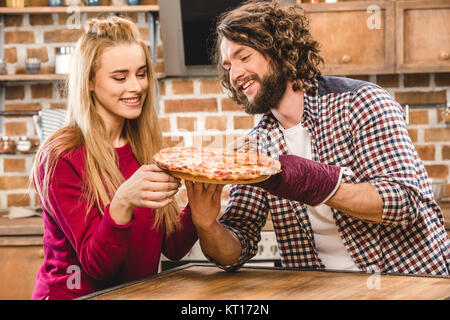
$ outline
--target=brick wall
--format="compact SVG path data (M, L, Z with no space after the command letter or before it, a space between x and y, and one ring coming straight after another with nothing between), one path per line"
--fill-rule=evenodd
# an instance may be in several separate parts
M82 32L81 28L74 23L73 14L20 14L4 16L4 58L7 63L7 71L8 75L19 74L26 74L25 58L37 57L42 61L41 70L43 74L54 73L55 67L55 48L74 44ZM5 102L3 111L36 111L47 109L66 108L66 99L63 83L54 81L32 82L20 82L12 81L3 83L5 87ZM12 206L38 206L34 192L29 195L28 190L28 178L34 158L34 154L22 154L18 153L11 155L0 155L0 210ZM16 140L21 136L28 136L36 146L39 142L31 116L5 116L0 119L2 136L9 136ZM149 40L147 16L143 13L126 13L137 24L144 39ZM158 52L158 62L155 66L155 71L160 73L163 69L162 58L162 50ZM89 18L106 14L81 14L81 25ZM146 0L143 4L155 4L153 0Z
M233 141L233 139L246 133L258 122L260 116L249 116L233 103L223 91L216 79L205 77L193 78L159 78L158 83L160 88L158 106L165 141L168 146L199 144L217 146L223 146ZM439 74L426 74L363 76L352 77L373 82L383 87L404 106L409 104L409 133L431 177L450 179L450 126L443 121L441 112L450 101L450 72ZM26 57L37 56L44 61L43 72L53 73L54 69L54 48L73 43L80 34L80 30L67 28L66 23L68 16L63 14L51 14L47 15L27 15L7 16L5 20L5 47L4 54L7 61L9 74L25 73L24 61ZM14 154L12 155L0 155L0 210L12 206L37 206L35 194L28 195L28 177L35 154ZM58 82L10 82L6 83L5 110L36 110L65 107L65 95ZM1 134L16 138L25 135L37 142L37 137L31 117L27 116L8 117L1 119ZM138 25L144 36L148 38L146 15L142 13L129 15ZM163 72L162 48L159 42L156 72ZM185 190L181 190L182 203L186 200ZM450 185L445 195L450 197ZM226 201L227 187L222 200Z
M211 144L221 146L233 141L235 137L245 134L258 122L260 116L249 116L223 92L217 80L209 78L198 78L182 79L160 79L161 95L159 109L160 118L166 140L169 145L188 145L201 142L205 145ZM421 74L354 76L350 77L375 83L383 87L400 103L404 106L409 105L409 120L408 127L411 138L430 176L436 178L445 178L450 180L450 126L444 122L441 114L445 107L450 96L450 72L439 74ZM445 196L450 197L450 184Z

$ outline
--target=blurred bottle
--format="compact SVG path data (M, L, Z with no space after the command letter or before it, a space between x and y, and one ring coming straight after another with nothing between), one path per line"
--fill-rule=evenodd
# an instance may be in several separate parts
M8 136L4 136L1 138L0 145L0 153L14 153L16 149L16 145L14 140L10 139Z
M30 5L30 1L28 0L6 0L6 6L12 8L22 8L27 7Z
M69 72L70 63L71 55L74 49L74 47L66 46L68 47L62 47L56 48L55 61L55 74L68 74Z
M27 136L21 136L18 141L16 147L17 151L24 152L29 152L32 146L31 142L28 138Z
M49 0L49 6L63 6L63 0Z

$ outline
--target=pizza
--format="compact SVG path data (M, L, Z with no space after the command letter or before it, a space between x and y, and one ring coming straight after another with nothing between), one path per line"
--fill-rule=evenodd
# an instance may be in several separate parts
M227 183L240 184L260 182L281 171L281 166L279 161L253 151L231 150L217 148L197 147L175 147L163 149L154 155L153 159L158 167L169 171L174 176L183 179L194 181L213 183Z

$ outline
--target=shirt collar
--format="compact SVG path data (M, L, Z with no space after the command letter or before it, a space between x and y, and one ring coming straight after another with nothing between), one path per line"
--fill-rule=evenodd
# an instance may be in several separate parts
M304 109L303 113L302 122L303 126L307 128L308 130L312 131L312 128L318 120L319 114L319 91L320 90L316 89L312 95L308 94L309 93L304 92ZM316 88L318 88L318 81L314 80Z
M319 102L319 94L317 89L313 95L307 94L305 91L303 96L304 106L303 114L301 122L304 127L310 129L314 126L317 121L319 112L318 108ZM264 114L259 123L255 129L262 134L267 134L275 129L280 130L280 125L278 121L270 111ZM316 84L317 86L317 80L315 80Z
M287 146L284 139L280 124L273 114L269 111L263 115L259 123L249 134L250 137L257 138L258 143L258 151L273 157L288 153ZM311 95L304 92L304 109L301 124L311 135L318 119L319 113L319 90L315 90L314 94ZM317 88L318 81L314 80Z

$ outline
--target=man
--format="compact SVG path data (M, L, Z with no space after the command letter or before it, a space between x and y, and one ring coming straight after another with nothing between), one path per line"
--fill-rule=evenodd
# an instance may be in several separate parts
M434 199L427 174L408 135L401 108L384 90L374 84L345 78L320 76L319 65L322 61L317 43L311 38L306 18L299 7L284 8L276 3L252 1L221 16L217 29L218 38L216 58L223 85L230 91L232 97L251 114L263 114L261 121L249 135L249 141L257 141L258 151L278 159L282 166L282 172L257 185L233 185L230 191L230 200L223 216L219 220L221 186L186 182L193 220L197 228L202 250L210 260L226 270L236 270L256 254L261 230L270 211L283 265L292 268L326 268L331 269L443 275L449 275L450 243L443 225L443 214Z

